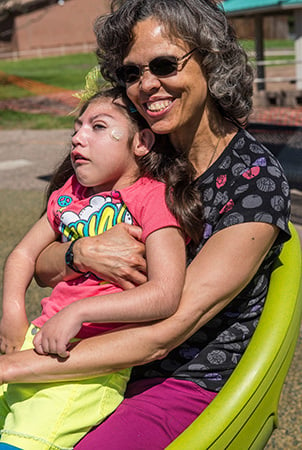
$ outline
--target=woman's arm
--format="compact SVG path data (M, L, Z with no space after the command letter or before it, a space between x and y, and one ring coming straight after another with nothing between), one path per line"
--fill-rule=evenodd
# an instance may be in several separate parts
M248 283L254 275L277 237L279 231L275 226L263 223L246 223L232 226L213 235L193 261L187 271L186 280L180 305L176 313L169 318L159 322L116 331L79 342L71 352L70 357L63 362L57 358L39 355L31 351L1 357L0 374L4 382L37 382L86 378L115 371L122 368L139 365L164 357L169 351L182 343L227 305Z
M34 273L35 261L42 249L55 239L56 235L49 224L46 216L43 216L31 229L24 237L7 258L4 270L3 285L3 313L0 324L0 349L2 353L9 353L20 349L22 345L28 326L25 307L25 294L28 286L32 279Z
M140 240L142 231L139 227L123 223L115 226L101 235L90 237L85 237L78 240L73 248L75 265L83 272L92 272L104 279L118 285L124 289L130 289L145 282L146 276L145 246ZM65 255L70 243L63 243L55 242L41 252L37 260L35 277L37 282L40 286L47 286L54 287L60 280L69 280L78 277L78 274L73 271L65 265Z
M150 234L146 241L146 256L148 271L148 278L147 282L133 289L121 292L84 298L68 305L45 323L40 331L35 337L34 341L35 349L42 354L48 353L57 354L64 358L70 355L68 349L70 340L76 336L84 322L120 322L125 323L148 322L165 318L171 316L177 309L183 288L186 266L186 254L184 238L180 230L174 227L165 227Z

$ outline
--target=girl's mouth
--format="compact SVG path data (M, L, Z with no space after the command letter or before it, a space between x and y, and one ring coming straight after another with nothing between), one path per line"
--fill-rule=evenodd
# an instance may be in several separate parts
M87 161L87 158L86 158L82 155L79 153L73 152L71 158L72 156L72 162L75 163L79 163Z

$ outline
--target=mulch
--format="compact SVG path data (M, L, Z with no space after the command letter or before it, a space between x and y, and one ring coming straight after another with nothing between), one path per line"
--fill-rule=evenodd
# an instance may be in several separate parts
M74 91L50 85L30 79L14 75L7 74L4 72L0 71L0 83L3 85L15 85L24 89L33 95L16 99L10 99L0 100L0 109L3 110L9 109L9 110L41 114L49 114L63 116L69 113L74 109L78 102L78 100L73 97Z
M46 93L42 95L37 95L15 99L0 100L0 110L10 110L30 113L45 114L64 116L74 110L78 102L73 96L74 91L62 91L64 92ZM302 126L302 106L290 107L271 106L267 107L256 107L249 120L252 123L261 123L274 125L297 126Z
M73 92L69 90L68 92L64 92L31 96L17 99L12 99L0 100L0 110L7 110L18 111L28 113L44 114L48 114L60 116L65 116L71 112L76 106L78 102L78 100L72 96Z
M69 114L76 107L78 100L73 97L74 91L52 86L33 80L13 75L8 75L0 70L0 82L4 84L14 84L25 89L33 94L32 96L16 99L12 99L0 100L0 110L10 109L16 111L35 113L42 113L63 116ZM302 126L302 106L289 107L283 106L274 106L265 107L255 107L254 111L250 118L250 123L264 123L273 125Z
M10 109L11 110L31 113L44 114L49 114L61 116L64 116L70 113L76 107L78 100L72 96L73 91L64 91L64 92L49 94L39 95L15 99L0 100L0 110ZM302 126L302 107L286 107L271 106L267 107L257 107L250 117L250 123L261 123L275 125L298 126Z

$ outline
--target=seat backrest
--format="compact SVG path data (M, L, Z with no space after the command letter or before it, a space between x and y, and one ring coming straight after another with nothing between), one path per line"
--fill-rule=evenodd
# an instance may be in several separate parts
M173 443L168 446L169 450L184 449L197 450L214 449L219 450L230 449L239 450L264 448L273 430L277 425L277 415L280 393L293 356L300 328L302 309L301 258L301 246L298 234L294 226L290 222L291 239L285 243L272 273L266 302L257 328L244 354L232 375L221 391L207 408Z

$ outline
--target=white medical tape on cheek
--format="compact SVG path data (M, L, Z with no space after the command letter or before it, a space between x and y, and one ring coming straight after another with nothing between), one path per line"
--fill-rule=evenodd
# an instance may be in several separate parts
M119 141L124 135L124 130L122 128L118 128L116 127L112 129L111 133L111 137L115 140Z

